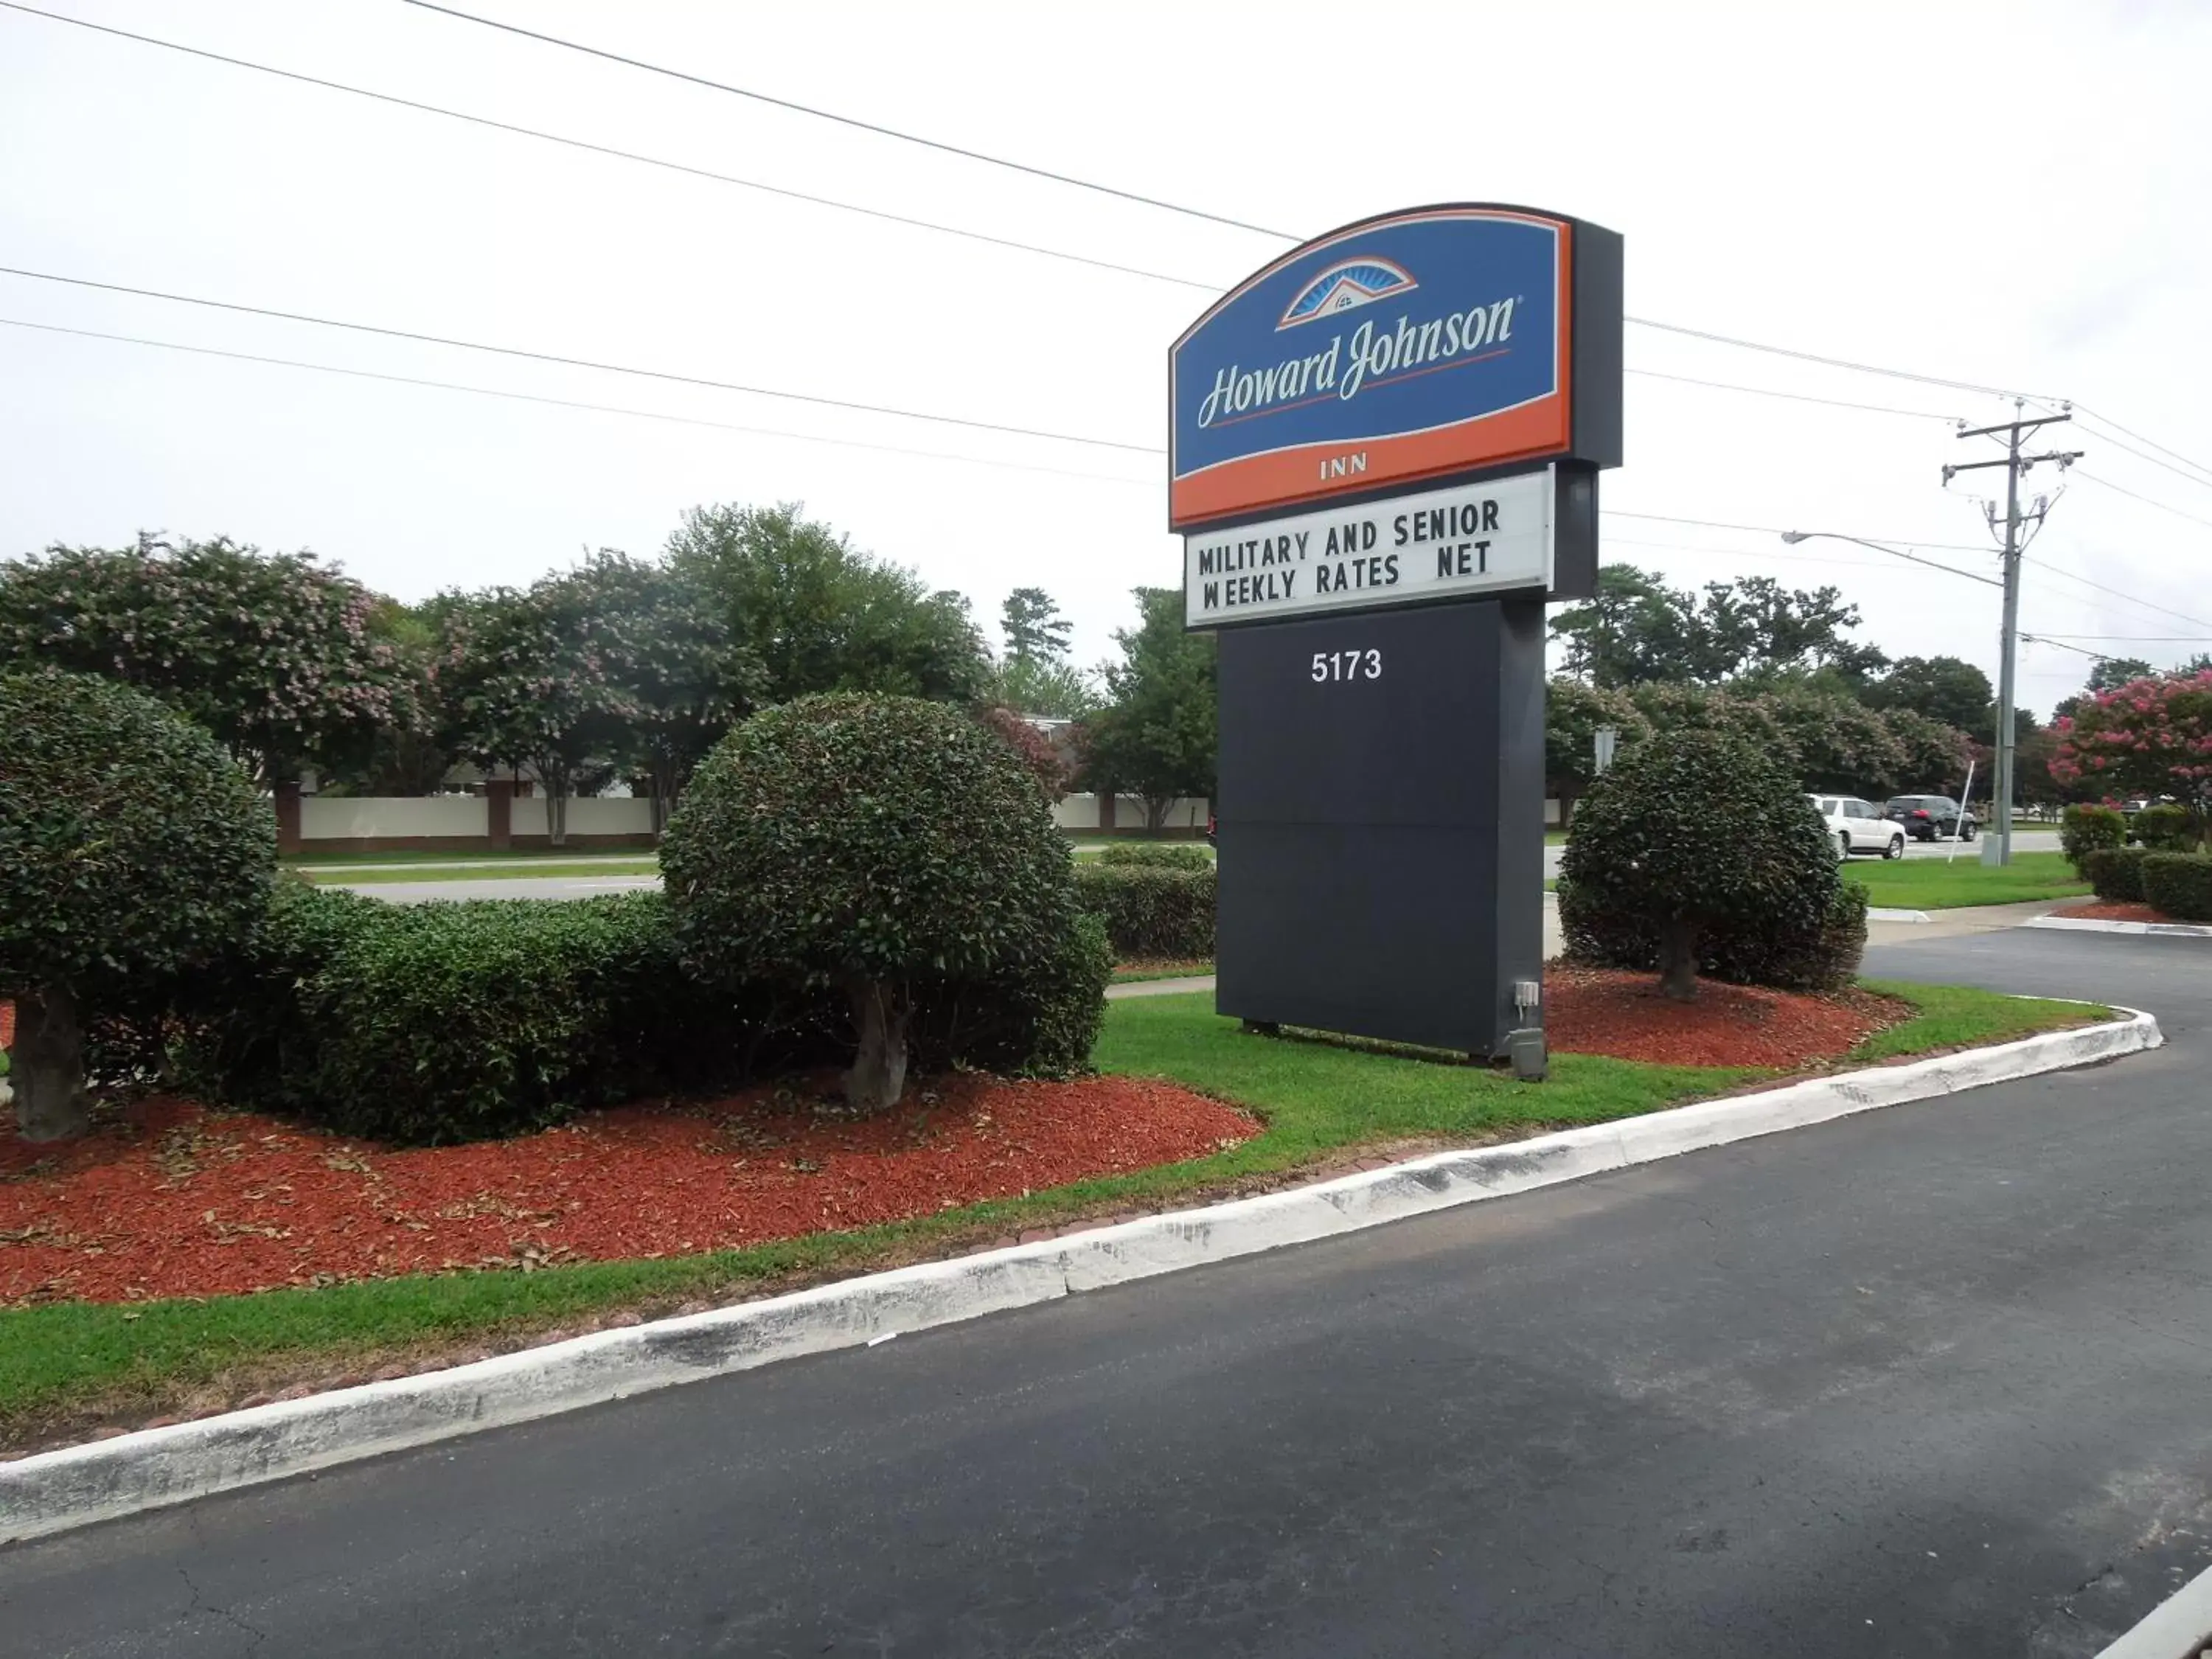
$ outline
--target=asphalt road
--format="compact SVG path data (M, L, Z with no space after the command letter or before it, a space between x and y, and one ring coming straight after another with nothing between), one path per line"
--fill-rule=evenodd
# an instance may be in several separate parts
M0 1552L0 1651L10 1656L732 1654L898 1656L2088 1656L2212 1556L2212 1214L2203 1172L2212 1164L2212 951L2195 941L1994 933L1878 948L1870 972L2104 995L2158 1012L2172 1046L2111 1065L1881 1112L1334 1241L657 1395Z

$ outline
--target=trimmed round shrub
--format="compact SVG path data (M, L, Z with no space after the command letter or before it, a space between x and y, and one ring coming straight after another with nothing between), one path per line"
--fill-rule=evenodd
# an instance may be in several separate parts
M2143 864L2148 852L2141 847L2098 848L2087 850L2079 861L2080 875L2089 883L2098 900L2110 903L2144 902Z
M17 1024L11 1079L21 1133L35 1141L82 1133L88 1126L84 1031L113 1010L140 1015L179 980L237 946L263 911L275 866L274 813L213 738L158 701L94 677L57 674L0 676L0 994L16 1002Z
M2084 873L2083 859L2087 853L2100 848L2116 848L2127 844L2128 826L2125 816L2116 808L2095 805L2076 804L2065 808L2061 819L2061 841L2063 854L2078 873Z
M696 972L720 982L833 992L846 1001L855 1037L846 1097L860 1109L887 1108L902 1094L918 991L933 984L994 982L1055 962L1078 915L1067 847L1030 772L1001 740L955 709L915 699L837 694L800 699L754 716L725 738L699 769L668 827L659 860L683 954Z
M2212 922L2212 854L2170 853L2151 853L2142 860L2143 899L2157 910L2173 920L2186 922Z
M1155 958L1211 959L1215 953L1218 877L1210 861L1201 869L1181 869L1103 864L1077 866L1075 878L1080 903L1103 922L1115 955L1121 959Z
M1152 868L1188 871L1212 871L1215 862L1204 848L1190 843L1131 842L1116 841L1105 845L1097 862L1108 867Z
M2158 804L2145 807L2136 814L2128 827L2136 842L2153 851L2189 852L2196 850L2199 840L2197 818L2187 807L2175 804Z
M1561 921L1571 957L1607 965L1658 969L1666 994L1682 1000L1694 995L1696 973L1795 989L1829 988L1847 982L1855 972L1865 932L1863 890L1844 882L1826 826L1789 771L1764 749L1726 732L1691 731L1629 750L1594 785L1579 806L1563 855L1558 889Z

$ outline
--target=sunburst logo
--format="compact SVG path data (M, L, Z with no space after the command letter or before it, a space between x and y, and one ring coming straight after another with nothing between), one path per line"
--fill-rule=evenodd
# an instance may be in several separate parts
M1392 261L1371 257L1342 262L1324 270L1305 285L1287 307L1277 326L1278 331L1412 290L1419 285L1408 272Z

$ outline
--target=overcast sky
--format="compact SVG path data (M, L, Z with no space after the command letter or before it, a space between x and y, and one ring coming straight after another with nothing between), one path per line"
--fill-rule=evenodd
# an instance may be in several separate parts
M141 527L314 550L398 597L533 577L597 545L651 552L694 503L798 500L869 548L969 594L988 624L1011 586L1041 585L1075 618L1079 659L1103 656L1136 585L1177 582L1180 547L1164 523L1164 350L1182 325L1285 243L887 139L385 0L38 0L71 16L759 181L1188 278L1190 287L1089 268L503 134L0 9L0 264L713 379L1097 438L1129 449L990 434L0 276L0 317L718 422L689 425L0 326L0 556L62 543L124 544ZM1431 200L1502 200L1568 211L1625 234L1630 313L1812 352L2063 398L2209 465L2212 174L2212 4L854 4L458 1L465 9L780 96L1295 234ZM1848 410L1631 375L1625 467L1604 480L1607 508L1754 528L1608 517L1606 552L1690 584L1757 574L1844 589L1886 651L1996 661L1996 591L1832 541L1785 548L1769 530L1790 526L1896 540L1988 574L1978 483L1942 488L1941 465L1996 453L1936 419ZM2119 449L2150 447L2086 418L2053 444L2087 450L2027 568L2027 630L2203 641L2080 644L2162 661L2212 647L2212 484ZM2010 407L1988 396L1820 367L1631 327L1631 368L1989 422ZM2041 713L2081 681L2086 658L2026 647L2021 698Z

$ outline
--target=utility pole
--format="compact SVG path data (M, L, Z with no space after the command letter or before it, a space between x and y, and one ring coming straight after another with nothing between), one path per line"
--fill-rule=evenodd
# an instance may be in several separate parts
M2020 482L2024 474L2039 464L2054 463L2063 471L2084 452L2023 453L2023 435L2044 426L2071 421L2071 412L2024 419L2024 400L2015 398L2015 418L2001 425L1960 430L1960 437L2002 437L2007 451L2004 459L1945 465L1942 471L1946 485L1959 473L2001 466L2007 470L2006 507L2002 536L2003 592L1999 695L1996 732L1992 823L1988 828L1981 855L1984 865L2007 865L2011 863L2015 749L2015 680L2023 525L2031 523L2039 529L2049 510L2049 499L2039 496L2031 510L2023 515L2020 501ZM1993 503L1985 510L1993 534L1996 532L1996 509Z

